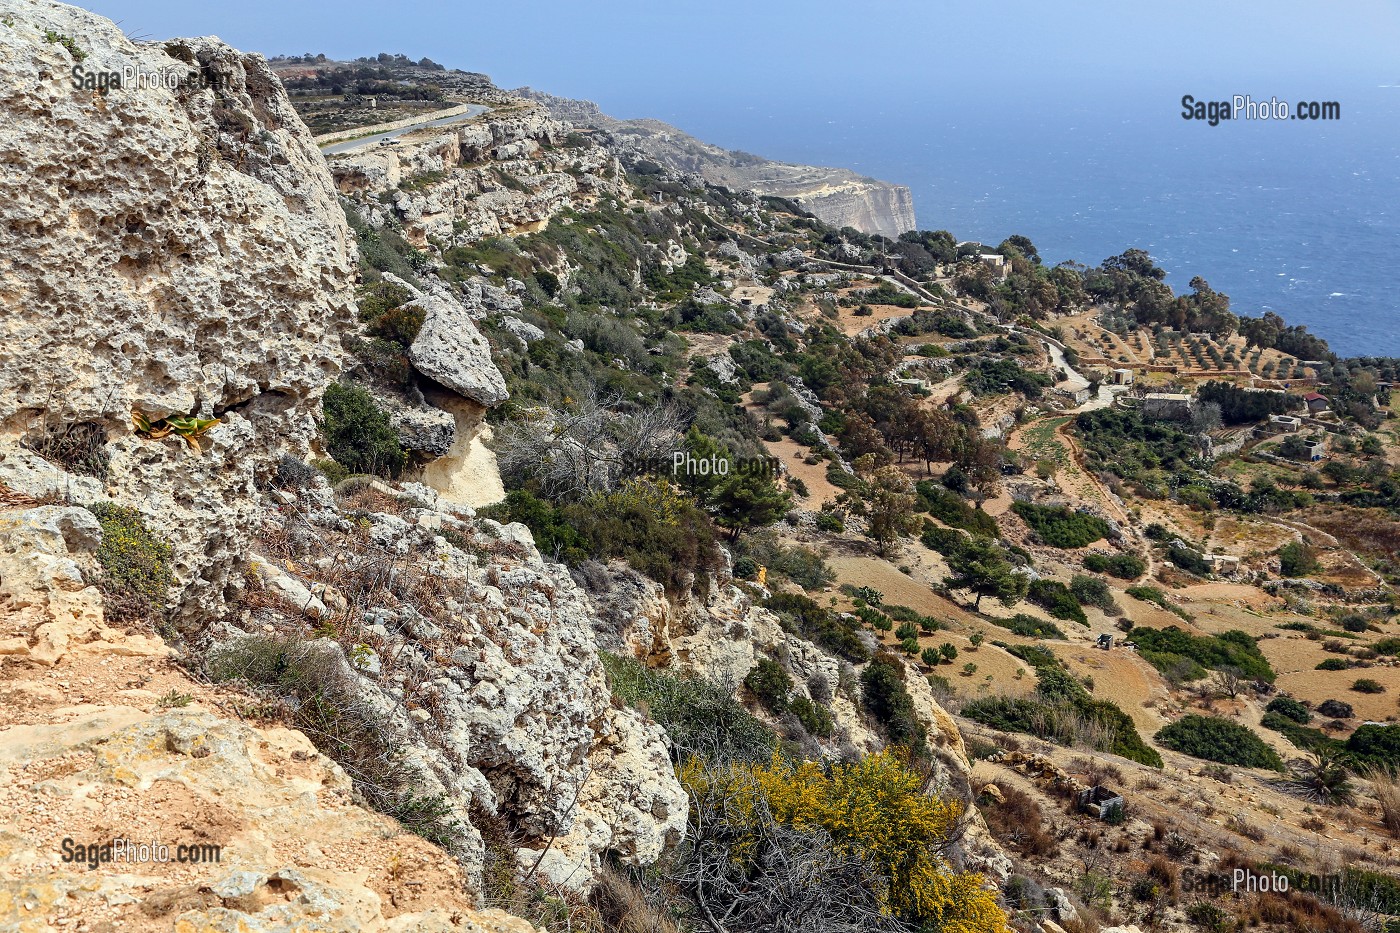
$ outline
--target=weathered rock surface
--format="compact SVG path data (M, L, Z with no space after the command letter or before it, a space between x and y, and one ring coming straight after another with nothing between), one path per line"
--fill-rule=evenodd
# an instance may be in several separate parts
M135 46L112 22L73 7L27 0L5 4L13 24L0 32L0 127L9 170L0 175L0 423L0 447L58 425L94 422L114 438L107 493L132 503L173 539L185 606L199 615L216 608L243 543L254 475L311 435L311 412L323 387L340 367L339 329L351 319L351 257L342 213L323 160L264 60L204 38ZM177 442L145 442L130 436L133 409L157 419L172 414L222 417L204 459L189 455ZM45 33L71 38L83 72L110 72L132 65L196 78L219 87L113 88L104 94L73 86L74 54Z
M258 728L220 714L225 699L188 679L159 638L110 628L103 619L101 597L80 578L101 533L92 515L81 508L43 506L0 511L0 872L0 929L28 933L58 928L289 933L297 930L442 931L529 933L533 926L498 912L475 912L470 875L445 853L386 818L353 804L351 779L300 733L277 727ZM143 861L101 849L118 838L155 849ZM74 856L89 846L100 857L95 865Z
M424 324L409 350L409 359L416 370L464 397L488 408L509 398L504 380L491 358L489 345L476 329L465 307L459 303L441 295L425 294L409 303L424 312Z
M474 883L483 868L484 846L471 818L476 809L504 820L522 840L522 860L537 858L550 839L548 876L586 890L605 851L638 863L652 860L683 831L686 799L668 762L664 736L632 711L613 709L594 640L588 603L562 566L542 560L527 529L480 519L422 484L400 493L376 482L335 496L320 482L299 492L294 506L269 516L289 551L298 593L320 595L332 590L357 594L354 613L341 626L356 635L310 645L384 727L415 772L416 793L443 797L462 826L457 848ZM258 612L215 636L222 650L260 632L280 614ZM396 567L393 585L378 583L384 566Z
M569 128L539 105L507 98L502 106L444 133L408 136L406 143L390 152L359 150L332 158L330 165L339 191L353 198L369 222L378 227L390 222L400 226L407 241L421 247L431 240L459 243L535 230L583 197L617 188L622 172L613 153L601 146L560 146ZM389 198L387 206L378 199L381 194Z

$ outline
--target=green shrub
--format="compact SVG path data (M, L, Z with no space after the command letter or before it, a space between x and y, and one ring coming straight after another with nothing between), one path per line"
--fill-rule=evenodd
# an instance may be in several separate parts
M862 606L854 608L853 613L864 622L877 630L887 632L893 630L894 624L891 618L878 610L868 606Z
M869 659L869 652L856 629L833 612L806 596L792 593L774 593L764 605L779 616L784 628L809 640L850 661L859 663Z
M1393 770L1400 768L1400 726L1368 723L1361 726L1346 740L1345 749L1350 759L1358 765L1372 765Z
M1210 566L1201 554L1192 549L1175 545L1168 547L1166 558L1179 569L1198 576L1207 576L1210 572Z
M133 619L162 614L174 579L170 566L172 547L148 528L135 509L110 503L95 503L87 506L101 526L103 538L95 556L102 571L97 583L104 597L104 612L111 619Z
M523 489L510 490L503 502L481 510L480 515L502 522L521 522L531 529L540 551L571 565L599 556L626 560L635 570L662 584L669 595L680 595L692 588L704 591L711 574L723 567L723 557L713 525L692 499L662 484L639 479L630 481L612 493L594 495L585 500L556 505Z
M915 713L913 700L905 685L903 665L890 655L876 656L861 674L862 700L865 707L885 729L891 742L909 747L920 754L925 753L926 730Z
M1267 660L1258 648L1256 639L1244 632L1232 630L1217 636L1195 636L1174 626L1163 629L1140 627L1132 628L1127 637L1136 643L1143 657L1163 672L1181 659L1189 660L1207 669L1236 668L1247 678L1273 682L1275 675Z
M1361 633L1366 631L1371 627L1368 621L1364 616L1354 613L1350 613L1343 616L1340 620L1340 624L1345 631L1352 633ZM1386 639L1395 643L1395 650L1381 653L1395 654L1400 653L1400 639Z
M797 695L790 699L788 707L810 734L819 738L830 738L834 731L834 722L831 712L824 706L802 695Z
M1071 592L1080 605L1091 605L1106 611L1111 609L1114 605L1111 592L1107 584L1102 579L1079 574L1072 576L1070 587Z
M1057 506L1041 506L1019 501L1012 504L1012 508L1046 545L1059 548L1077 548L1086 546L1109 535L1111 529L1104 520L1092 515Z
M1057 581L1041 578L1030 582L1027 598L1032 602L1044 608L1049 614L1058 619L1078 622L1083 625L1087 625L1088 621L1078 601L1068 587Z
M1038 679L1035 695L1028 697L983 697L963 705L963 715L997 730L1035 735L1068 746L1089 744L1097 750L1112 753L1155 767L1162 767L1161 755L1143 741L1130 717L1110 701L1094 699L1080 682L1068 673L1050 653L1035 646L1014 646L1022 652L1009 649L1036 667Z
M1275 713L1285 717L1297 723L1306 725L1311 721L1312 715L1309 709L1302 703L1290 697L1280 696L1270 701L1265 709L1267 713Z
M977 535L995 538L1000 536L998 524L993 516L969 504L960 496L940 484L925 480L918 483L916 487L921 507L931 515L950 527L963 529Z
M334 383L327 388L324 396L322 429L327 452L351 473L369 473L389 477L397 477L407 462L407 455L400 445L397 434L387 416L377 405L372 395L364 387Z
M1156 734L1155 739L1164 746L1193 757L1222 764L1264 768L1277 771L1284 771L1283 762L1273 750L1249 728L1226 719L1190 714L1165 727Z
M790 580L806 590L816 590L831 584L835 579L835 575L826 562L823 552L796 545L784 544L771 530L743 536L739 541L735 552L768 568L769 574L777 574Z
M1266 712L1261 720L1261 725L1280 733L1299 749L1315 752L1330 753L1341 751L1344 747L1344 743L1332 738L1319 729L1310 727L1277 712Z
M787 711L789 694L792 687L792 679L782 665L770 658L759 658L756 666L745 677L744 684L761 705L777 716Z
M888 616L897 621L915 623L923 633L931 633L940 629L942 623L930 616L922 614L908 607L899 605L885 605L881 607Z
M1055 624L1023 613L1019 613L1007 619L989 618L992 623L1007 629L1015 634L1027 637L1063 640L1066 636Z
M1370 678L1360 678L1355 681L1350 688L1354 691L1366 694L1379 694L1385 692L1385 687L1379 682Z
M1315 669L1325 671L1337 671L1349 669L1350 665L1345 659L1333 657L1325 659L1317 664Z
M1278 553L1280 560L1280 572L1282 576L1291 578L1302 577L1315 572L1321 568L1311 548L1302 542L1294 541L1283 546Z
M777 743L775 735L722 688L703 680L649 669L638 660L600 652L613 696L626 705L643 708L665 729L672 744L673 760L681 762L694 755L711 762L770 760Z
M1395 656L1400 655L1400 638L1394 637L1388 637L1377 640L1370 646L1377 654L1389 656Z
M1125 580L1133 580L1141 577L1146 570L1146 562L1134 554L1121 554L1111 555L1091 554L1086 556L1083 563L1086 569L1094 572L1103 573Z

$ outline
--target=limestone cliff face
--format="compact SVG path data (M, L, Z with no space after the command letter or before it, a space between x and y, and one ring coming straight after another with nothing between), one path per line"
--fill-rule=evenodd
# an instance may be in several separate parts
M330 167L340 192L354 199L374 226L390 221L400 224L408 241L421 246L430 238L451 244L535 230L561 210L616 185L621 173L614 156L601 146L561 146L570 128L536 104L514 100L464 124L433 133L415 134L391 151L362 150L332 157Z
M319 393L340 367L339 332L351 318L351 250L333 185L319 154L264 60L205 38L135 46L113 23L72 7L26 0L8 0L0 33L0 143L6 154L0 185L0 435L6 449L66 424L91 423L112 439L110 476L90 492L134 504L173 538L187 615L216 611L243 544L254 497L253 482L285 450L305 445ZM154 420L173 414L221 418L203 458L176 444L133 437L132 413L139 410ZM104 92L75 86L74 67L81 76L135 67L187 78L186 88L117 86Z
M863 232L894 238L917 227L912 196L908 187L862 176L847 169L812 166L770 160L744 152L726 150L704 142L668 124L648 119L621 121L604 114L593 102L567 99L525 88L514 92L538 101L557 117L577 125L606 131L620 149L678 171L697 174L712 184L791 199L829 225L836 227L850 226Z
M192 666L270 632L285 633L383 736L402 775L393 791L440 801L452 820L458 901L474 897L487 858L475 815L500 819L519 843L518 859L563 884L586 889L606 851L635 862L654 860L683 830L687 805L659 732L633 711L612 710L585 602L562 567L542 561L526 528L474 521L467 472L500 483L480 444L482 412L506 398L505 385L472 321L484 307L519 299L481 279L452 289L428 274L414 296L426 319L409 353L423 388L399 402L400 427L452 462L446 500L429 488L335 490L313 469L289 485L275 469L283 456L306 457L323 390L343 369L342 337L355 333L355 252L333 177L264 61L205 38L135 46L112 23L75 8L33 0L5 0L0 25L0 134L8 168L0 177L0 598L0 682L43 670L54 676L40 725L59 722L58 709L93 699L78 665L105 651L155 666L170 653L160 639L114 632L95 587L100 526L80 504L109 500L134 508L174 549L173 613ZM453 133L406 157L410 173L437 171L476 189L459 203L448 189L407 186L397 204L373 208L415 237L539 224L594 183L580 165L607 172L615 162L598 148L552 154L562 128L533 106ZM308 799L308 823L277 814L299 793L344 796L347 778L318 759L307 779L277 783L288 755L306 753L304 737L273 743L271 769L249 766L257 733L196 716L155 723L123 713L110 724L80 728L131 745L133 758L116 763L121 775L166 772L204 798L232 794L224 780L247 779L249 802L273 799L256 817L316 836L320 798ZM332 916L327 929L478 929L446 919L406 925L348 880L338 888L314 872L316 853L255 858L243 876L189 893L203 912L187 929L298 929L304 912ZM54 431L90 424L111 460L103 476L75 475L33 449ZM105 73L131 65L198 77L187 87L74 87L73 66ZM157 440L134 431L132 414L220 418L197 455L174 437ZM60 899L71 889L48 859L0 865L0 878ZM166 752L207 748L222 770L165 761L160 736L174 735ZM404 166L369 162L366 186L378 185ZM338 838L383 832L359 814ZM0 752L0 794L19 781ZM352 171L338 177L351 198L360 192ZM0 718L0 747L21 734ZM90 755L89 747L55 745L55 754ZM0 827L0 862L15 849ZM518 171L527 194L500 180ZM462 160L493 160L486 171Z
M840 228L848 226L866 233L877 233L893 239L902 233L916 228L913 199L909 188L868 179L829 185L824 183L813 191L794 186L792 197L800 206L831 226Z

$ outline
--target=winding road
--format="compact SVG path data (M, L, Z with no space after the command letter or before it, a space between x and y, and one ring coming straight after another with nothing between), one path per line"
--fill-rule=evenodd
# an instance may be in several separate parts
M459 114L424 121L404 127L325 146L321 150L324 156L329 156L349 152L366 146L378 144L419 130L468 121L486 112L491 108L484 105L473 104L467 106L467 110Z

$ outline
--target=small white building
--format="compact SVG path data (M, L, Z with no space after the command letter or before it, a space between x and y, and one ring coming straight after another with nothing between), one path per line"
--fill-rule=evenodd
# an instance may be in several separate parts
M1212 554L1205 554L1202 559L1214 574L1225 575L1239 573L1241 558L1234 555Z
M1116 385L1128 386L1133 384L1135 374L1134 370L1127 368L1116 368L1111 371L1112 383Z
M1055 394L1068 403L1079 406L1087 403L1092 397L1089 387L1076 384L1065 384L1058 386L1054 389Z
M1269 418L1269 427L1276 433L1294 433L1301 429L1301 420L1295 416L1281 415L1271 415Z
M1185 420L1190 418L1193 407L1193 395L1178 393L1149 393L1142 398L1142 412L1148 417L1155 418Z
M1010 272L1010 266L1006 256L995 253L984 253L977 256L978 261L989 267L1000 278L1006 278Z

